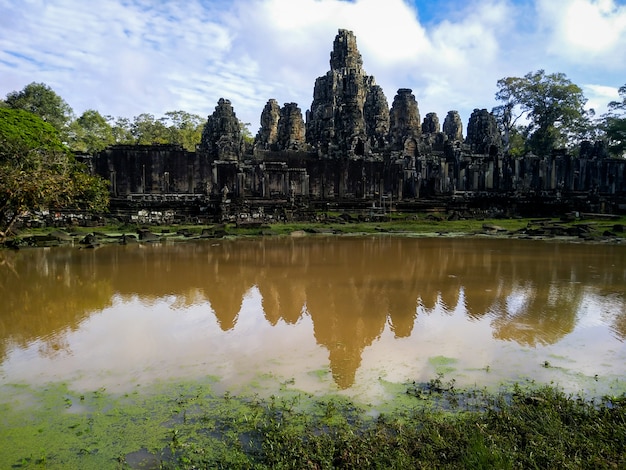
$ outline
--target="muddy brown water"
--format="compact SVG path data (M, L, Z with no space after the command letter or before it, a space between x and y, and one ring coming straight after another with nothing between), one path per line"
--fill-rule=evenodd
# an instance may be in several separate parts
M249 239L106 246L94 250L69 247L0 252L0 384L64 382L77 389L94 390L102 387L122 391L165 380L203 380L210 376L224 389L243 390L274 382L314 393L339 392L372 400L385 394L385 384L429 380L440 374L462 386L494 386L502 382L536 380L595 395L623 391L626 374L626 246L498 239L416 238L386 236Z

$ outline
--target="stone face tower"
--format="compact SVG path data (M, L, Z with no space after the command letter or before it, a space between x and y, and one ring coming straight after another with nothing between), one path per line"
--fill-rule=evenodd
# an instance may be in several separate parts
M275 99L269 99L262 112L260 120L261 126L255 140L255 146L261 149L266 150L274 149L278 139L278 125L280 117L280 107Z
M457 110L453 110L448 112L444 121L443 128L443 132L447 135L448 140L453 141L463 141L463 128L461 119L459 114Z
M408 156L415 156L417 153L417 143L421 134L421 128L418 104L415 97L410 89L399 89L394 99L390 113L390 128L389 139L393 150L404 150Z
M206 153L211 157L220 160L239 160L242 154L242 141L240 125L230 101L224 98L220 98L213 114L209 116L203 130L200 146L199 150Z
M432 112L427 113L423 120L421 129L423 134L434 134L440 132L440 126L439 119L436 113Z
M388 128L387 117L383 108L387 108L386 100L380 88L376 86L374 77L367 75L362 67L362 58L357 48L355 35L351 31L340 29L335 39L330 57L330 69L324 76L316 78L313 100L307 119L306 139L308 143L318 148L319 153L324 157L337 158L363 156L369 152L370 142L378 142L384 129ZM366 123L366 117L372 121Z
M286 103L280 110L280 116L278 124L277 141L279 150L302 150L306 147L305 136L305 126L301 111L296 103Z
M488 112L487 109L474 109L469 119L465 143L469 145L471 152L481 154L488 154L497 153L501 148L502 144L502 140L498 129L496 120L492 113Z

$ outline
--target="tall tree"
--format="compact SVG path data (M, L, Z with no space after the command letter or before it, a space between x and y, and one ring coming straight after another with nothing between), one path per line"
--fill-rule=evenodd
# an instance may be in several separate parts
M108 192L106 182L100 178L89 175L83 165L79 164L61 141L57 131L53 126L34 114L18 109L0 108L0 238L4 237L10 232L15 221L21 215L32 210L62 208L76 208L99 211L106 210L108 203Z
M575 135L576 129L579 129L586 118L584 107L586 101L581 88L574 84L562 73L546 74L543 69L536 72L531 72L522 77L509 77L501 79L497 82L498 88L496 99L504 102L504 106L511 114L510 122L525 120L525 124L518 126L522 134L526 136L526 145L529 150L540 155L549 154L554 148L567 145Z
M134 138L131 131L131 121L127 118L121 117L117 117L112 127L113 138L115 144L123 145L128 144L134 144ZM109 120L112 121L112 117L108 116Z
M170 138L168 130L162 119L155 119L154 115L147 113L142 113L141 115L135 116L131 125L131 132L136 144L142 145L161 144L170 143Z
M91 109L86 111L77 119L70 124L69 129L69 144L71 149L76 152L84 152L90 154L94 154L115 143L113 129L107 118L101 115L98 111Z
M608 104L609 111L605 117L605 129L609 147L609 152L616 157L622 157L626 156L626 84L618 89L620 101L613 101Z
M26 86L23 90L10 92L7 96L5 101L8 106L15 109L22 109L38 116L50 124L58 131L62 138L66 137L68 129L67 128L73 117L73 112L71 107L55 92L47 85L43 83L32 82Z
M199 115L180 110L166 112L163 119L170 132L170 143L180 145L189 151L195 151L196 147L200 142L204 123L204 119Z

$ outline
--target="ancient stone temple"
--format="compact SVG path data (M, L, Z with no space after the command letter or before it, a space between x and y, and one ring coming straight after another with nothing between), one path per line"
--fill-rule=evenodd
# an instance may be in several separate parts
M330 70L323 76L316 79L313 94L314 98L307 116L307 125L306 136L307 142L317 149L320 156L327 158L352 158L365 155L372 143L379 148L387 126L386 99L381 88L377 87L373 76L368 76L363 69L361 56L357 48L355 35L350 31L340 30L334 42L330 58Z
M297 103L286 103L281 107L275 99L269 99L261 112L259 129L252 147L244 146L239 122L231 101L221 98L206 123L196 152L188 152L177 146L113 146L94 156L91 166L95 172L110 181L112 205L116 207L162 207L172 203L180 210L182 204L189 211L223 221L237 213L272 214L334 207L357 209L370 216L392 207L415 211L426 202L458 208L458 204L499 205L507 210L512 206L537 207L537 195L549 202L548 207L567 207L579 210L626 210L626 160L609 158L603 146L588 142L582 144L578 158L559 151L550 155L513 157L505 153L495 117L485 109L475 109L469 118L466 138L458 111L448 111L441 130L437 113L427 112L422 122L415 93L407 87L397 90L390 108L382 88L364 70L355 35L351 31L340 29L333 43L329 72L315 80L311 105L305 119Z
M204 128L199 149L217 160L225 160L236 161L240 159L242 152L242 141L240 123L229 100L221 98L218 103L213 114L209 116Z

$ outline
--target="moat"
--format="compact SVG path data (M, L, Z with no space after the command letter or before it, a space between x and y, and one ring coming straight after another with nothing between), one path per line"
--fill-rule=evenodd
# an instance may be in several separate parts
M214 379L219 390L236 392L257 390L271 392L278 384L317 394L336 392L369 401L385 399L384 384L428 380L440 374L462 386L495 386L504 382L533 380L596 396L623 390L626 373L626 251L623 246L522 240L415 238L380 235L333 237L322 236L267 238L105 246L92 251L68 247L0 252L0 286L3 301L0 307L0 383L41 385L59 381L78 391L105 389L122 392L164 381Z

